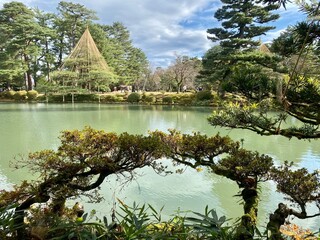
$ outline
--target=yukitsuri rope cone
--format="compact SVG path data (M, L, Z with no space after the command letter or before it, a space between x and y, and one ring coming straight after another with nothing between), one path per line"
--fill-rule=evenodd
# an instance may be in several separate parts
M105 80L111 79L114 75L101 54L96 45L87 27L85 31L80 39L70 54L66 59L61 67L60 66L59 74L64 80L64 84L75 86L81 86L86 89L91 90L99 82L105 82Z
M74 71L85 70L87 69L88 71L93 70L110 70L104 58L101 54L96 45L91 35L88 26L80 39L70 54L65 61L61 68L62 69L69 67L70 62L72 62L73 69L69 69Z
M271 53L271 52L267 46L265 44L261 43L258 49L259 49L260 52L267 53Z

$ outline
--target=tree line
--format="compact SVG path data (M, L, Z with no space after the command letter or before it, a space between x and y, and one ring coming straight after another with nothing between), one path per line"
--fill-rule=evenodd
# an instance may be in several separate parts
M142 50L133 46L128 29L121 22L116 22L111 25L104 25L93 22L98 19L94 11L87 9L84 5L61 1L58 5L56 14L48 13L36 8L28 8L22 2L14 2L5 3L0 11L0 37L1 41L0 48L0 76L2 84L9 85L26 86L27 90L31 90L36 84L43 82L52 80L51 73L59 68L62 64L64 60L70 53L85 30L88 26L101 53L117 77L117 81L125 83L131 81L139 79L144 72L148 64L146 57Z
M133 45L129 31L121 22L115 22L110 25L95 23L98 19L95 12L80 4L62 1L58 4L56 13L48 13L36 8L30 8L20 2L14 2L5 3L0 11L0 70L1 88L16 86L31 90L38 85L54 82L54 72L59 70L67 56L71 53L86 28L89 27L92 36L99 50L114 74L112 78L105 79L103 83L110 91L115 86L123 84L133 85L136 89L145 90L153 90L182 91L182 84L194 89L194 80L202 62L195 58L177 55L176 62L163 74L164 69L159 68L153 71L144 52Z

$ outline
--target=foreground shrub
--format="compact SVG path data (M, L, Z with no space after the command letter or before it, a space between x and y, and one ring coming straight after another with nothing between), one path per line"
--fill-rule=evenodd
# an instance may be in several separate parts
M35 90L31 90L27 92L27 96L28 100L33 100L37 98L38 94L39 93Z
M215 211L206 209L204 214L195 212L184 213L184 217L176 214L170 219L166 221L162 221L161 210L158 211L149 204L140 206L135 203L131 206L126 205L119 200L120 209L115 214L111 222L105 217L101 220L96 217L94 209L90 214L85 214L81 217L72 218L72 209L64 216L60 218L49 213L42 211L33 212L35 219L29 219L31 236L41 239L104 239L108 240L127 239L183 239L187 240L214 239L233 239L232 229L226 225L227 220L224 216L218 217Z
M130 94L129 94L127 98L127 101L131 103L136 103L140 101L140 94L135 92L134 92Z

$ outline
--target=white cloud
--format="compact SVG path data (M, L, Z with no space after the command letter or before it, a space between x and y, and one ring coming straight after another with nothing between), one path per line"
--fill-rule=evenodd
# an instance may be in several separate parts
M132 0L124 4L120 1L116 0L104 1L94 1L91 7L88 3L88 8L94 9L94 5L100 8L95 9L102 22L110 24L115 21L121 21L130 31L134 44L145 52L154 65L163 65L164 62L169 63L174 56L174 52L191 56L202 56L205 51L210 47L210 42L206 37L206 28L201 30L192 28L183 27L184 23L193 18L199 10L203 12L210 2L215 2L217 1L201 0L196 1L192 0L182 0L178 1L168 0ZM108 9L112 9L111 14L108 14ZM166 60L163 58L169 58Z

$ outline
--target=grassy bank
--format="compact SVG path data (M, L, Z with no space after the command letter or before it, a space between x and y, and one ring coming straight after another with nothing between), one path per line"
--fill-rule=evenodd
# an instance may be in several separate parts
M244 102L243 98L237 95L227 94L224 99L219 98L216 92L210 91L188 92L183 93L163 92L111 92L99 94L97 93L55 93L43 94L32 91L27 92L25 91L8 91L0 93L0 101L29 102L64 103L81 103L85 102L96 103L109 103L115 104L120 103L137 104L160 105L172 105L195 106L208 106L219 107L224 101L239 102Z

